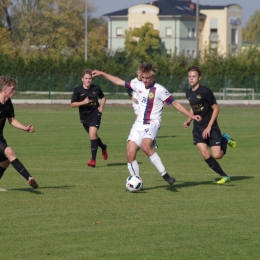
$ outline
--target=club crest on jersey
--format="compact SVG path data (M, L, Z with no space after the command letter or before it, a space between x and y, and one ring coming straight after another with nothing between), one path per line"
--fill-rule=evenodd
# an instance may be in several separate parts
M201 96L199 95L197 95L197 99L201 99Z
M154 93L150 92L148 96L150 99L154 98Z

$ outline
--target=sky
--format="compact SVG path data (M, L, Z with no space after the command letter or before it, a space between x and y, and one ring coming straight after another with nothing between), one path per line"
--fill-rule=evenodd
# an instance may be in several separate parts
M96 11L93 15L93 16L98 17L103 15L104 14L113 12L128 8L135 5L148 3L153 1L145 0L89 0L89 2L91 2L95 5L97 10ZM251 15L253 15L256 10L260 9L260 1L258 0L203 0L199 0L199 4L204 5L220 5L237 4L243 7L243 17L242 24L244 28L246 24L249 20ZM197 0L192 0L193 3L197 3Z

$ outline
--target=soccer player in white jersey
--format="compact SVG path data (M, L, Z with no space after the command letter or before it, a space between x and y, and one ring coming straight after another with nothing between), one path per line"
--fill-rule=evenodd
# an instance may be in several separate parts
M131 98L133 102L132 104L134 111L134 112L137 117L139 113L139 103L138 99L137 94L136 92L129 88L127 88L127 92L130 97ZM132 83L140 82L142 81L141 76L141 72L137 69L136 73L137 77L130 81L134 82Z
M133 104L132 105L136 116L138 116L139 112L140 102L138 99L138 93L129 88L127 88L127 92L128 94L131 98L133 102ZM140 70L139 72L139 67L136 71L136 73L137 77L132 80L131 79L131 84L134 84L138 82L142 82L142 75ZM153 148L158 148L158 146L155 138L153 141Z
M142 148L143 152L148 156L151 162L157 169L163 178L171 185L175 182L175 178L171 177L167 172L158 154L153 149L153 140L156 138L161 122L162 111L164 103L171 105L180 112L197 121L201 120L201 117L193 115L188 111L170 95L166 88L155 82L155 72L156 70L152 64L144 63L138 67L142 74L142 82L126 82L119 78L101 71L95 70L93 72L93 76L102 76L104 77L116 85L126 87L131 89L137 93L138 99L140 104L139 113L132 127L129 135L127 141L126 158L127 156L127 164L130 175L135 175L140 176L138 164L136 158L137 151Z

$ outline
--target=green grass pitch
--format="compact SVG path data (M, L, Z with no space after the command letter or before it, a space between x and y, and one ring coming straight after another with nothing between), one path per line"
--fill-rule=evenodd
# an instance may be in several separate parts
M144 191L137 193L125 192L125 180L128 176L125 154L126 140L135 117L132 106L107 105L104 111L99 135L108 146L108 161L102 160L99 149L96 168L87 167L86 163L90 158L90 144L87 134L79 121L78 110L64 105L15 105L16 118L25 124L33 124L36 130L32 135L6 125L4 133L9 145L15 150L17 156L39 183L40 188L36 190L31 189L23 178L10 166L0 181L0 187L6 188L8 192L0 192L0 260L25 259L70 259L125 259L141 259L154 260L163 259L236 260L259 259L260 251L260 193L259 162L260 132L259 107L222 107L218 120L222 132L226 132L237 141L237 149L228 148L226 156L219 161L224 170L231 176L231 182L224 185L217 185L216 180L220 177L208 167L192 142L191 129L185 131L182 124L187 118L172 107L164 107L162 125L157 139L158 147L157 151L168 172L176 178L177 182L172 186L167 185L142 151L138 152L137 159L140 165L141 176L144 182Z

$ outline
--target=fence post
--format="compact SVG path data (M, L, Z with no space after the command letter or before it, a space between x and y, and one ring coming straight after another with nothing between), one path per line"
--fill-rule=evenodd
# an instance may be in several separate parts
M257 75L255 75L255 91L257 94L258 97L258 88Z
M224 85L223 96L223 100L226 100L226 75L224 75Z
M28 88L28 75L26 74L25 78L26 76L25 83L25 92L27 92Z
M51 81L50 83L51 79L51 75L49 73L48 82L48 89L49 95L48 93L48 98L51 99Z
M19 92L19 76L17 76L16 79L16 91Z

